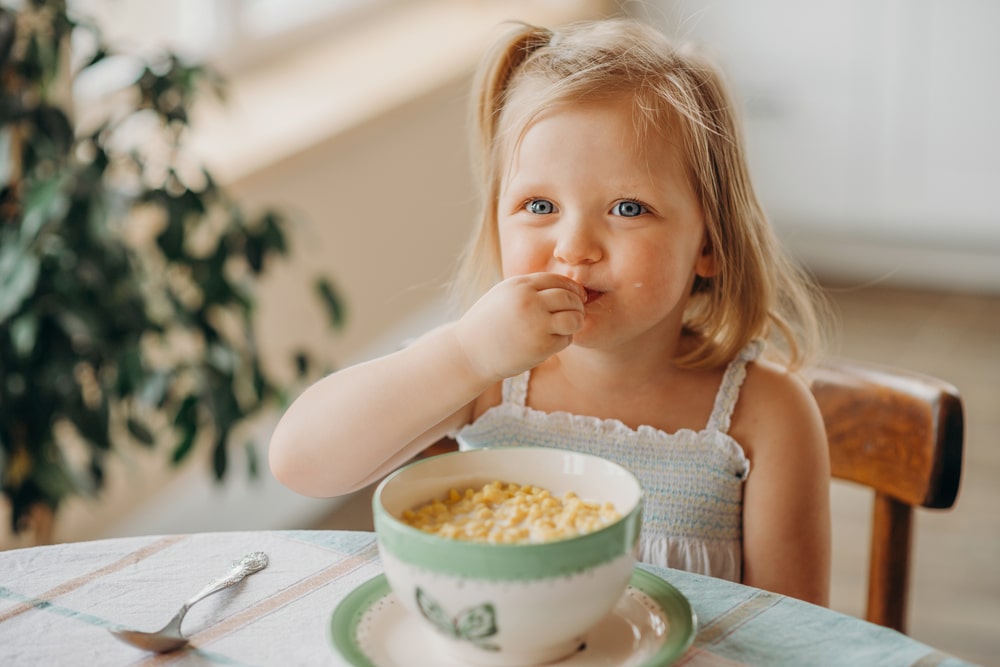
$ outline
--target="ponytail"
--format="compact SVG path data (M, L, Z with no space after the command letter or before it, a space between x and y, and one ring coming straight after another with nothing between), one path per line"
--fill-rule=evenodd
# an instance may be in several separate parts
M548 45L552 37L552 32L547 29L516 22L513 28L505 35L500 38L486 54L476 75L474 90L478 91L478 98L474 100L474 124L477 134L481 160L488 161L495 142L499 115L506 101L507 89L514 74L530 55L540 48Z

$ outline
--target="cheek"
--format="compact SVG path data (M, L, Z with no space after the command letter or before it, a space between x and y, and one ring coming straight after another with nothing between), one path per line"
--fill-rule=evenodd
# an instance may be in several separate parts
M622 273L619 280L637 297L653 301L674 300L688 289L691 277L692 259L687 257L678 257L671 247L649 244L636 248L620 265Z
M501 267L503 277L533 273L545 270L547 266L544 250L541 245L528 239L525 234L501 233L499 238L501 251Z
M635 279L644 283L659 284L669 279L673 262L670 258L669 248L665 248L653 243L638 244L630 248L630 252L623 255L619 263L622 270Z

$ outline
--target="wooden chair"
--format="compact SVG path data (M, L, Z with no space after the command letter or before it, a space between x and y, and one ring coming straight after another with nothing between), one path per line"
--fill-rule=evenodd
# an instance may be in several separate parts
M960 485L963 454L964 420L962 401L956 387L935 378L885 366L847 360L832 360L809 370L807 374L824 420L830 447L832 476L869 487L874 491L866 617L869 621L905 632L906 628L913 512L916 507L943 509L953 507Z
M963 453L963 407L957 388L935 378L894 368L848 360L832 360L808 370L806 374L823 416L829 442L833 477L863 485L875 491L870 549L866 619L905 633L914 507L949 509L956 499L960 483ZM420 454L425 457L457 449L456 444L446 437Z

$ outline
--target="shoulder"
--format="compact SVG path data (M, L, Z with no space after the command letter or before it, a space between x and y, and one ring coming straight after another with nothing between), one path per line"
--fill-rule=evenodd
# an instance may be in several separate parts
M788 454L772 450L782 450L792 446L825 449L825 432L818 406L806 381L799 375L769 361L758 360L748 364L746 376L733 416L730 432L736 440L742 444L751 460L776 454Z

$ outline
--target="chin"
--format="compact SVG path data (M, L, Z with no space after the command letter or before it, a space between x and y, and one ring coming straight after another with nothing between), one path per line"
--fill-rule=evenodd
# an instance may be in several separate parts
M572 346L588 349L595 349L603 347L607 344L607 336L601 334L591 322L587 321L582 329L573 335Z

